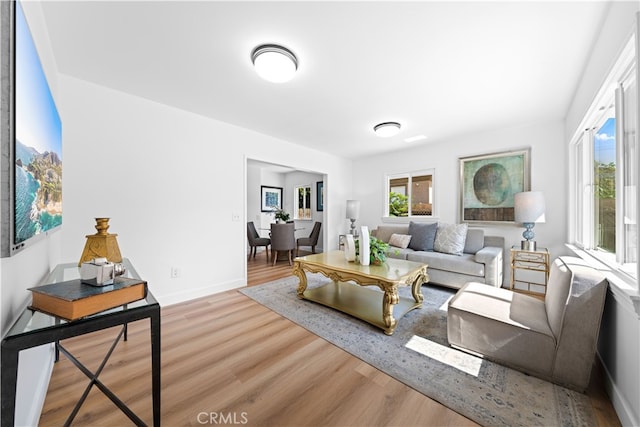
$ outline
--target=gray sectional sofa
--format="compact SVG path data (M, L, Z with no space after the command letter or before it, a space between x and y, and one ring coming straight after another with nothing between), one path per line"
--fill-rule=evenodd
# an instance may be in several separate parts
M477 282L501 288L503 281L503 268L504 238L497 236L484 236L484 230L477 228L462 228L458 227L458 231L466 232L466 238L462 238L460 242L460 251L456 254L440 252L436 241L435 249L417 250L413 248L424 249L429 247L429 241L425 246L421 240L424 236L418 234L426 224L411 223L407 225L381 225L372 230L372 235L388 244L392 239L395 244L399 237L414 234L409 240L409 247L395 246L390 246L388 253L389 257L421 262L428 265L429 282L455 288L460 288L467 282ZM431 227L431 233L438 227L433 223ZM445 228L444 224L439 227L442 232ZM420 245L410 245L412 240Z

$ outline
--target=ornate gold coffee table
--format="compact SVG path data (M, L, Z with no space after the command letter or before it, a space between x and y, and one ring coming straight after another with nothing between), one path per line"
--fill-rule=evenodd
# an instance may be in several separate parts
M333 251L295 258L293 272L300 280L297 292L299 298L313 301L346 313L383 329L385 334L392 335L396 328L398 320L408 312L422 306L423 296L420 285L428 281L427 265L421 263L391 258L381 265L364 266L358 263L346 261L344 251ZM317 288L308 289L306 272L321 273L334 281ZM411 285L413 300L398 296L398 287ZM377 286L383 293L364 287Z

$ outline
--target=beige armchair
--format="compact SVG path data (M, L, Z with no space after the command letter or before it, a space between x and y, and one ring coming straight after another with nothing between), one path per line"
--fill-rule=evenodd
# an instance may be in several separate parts
M491 287L484 284L471 282L463 286L449 302L447 318L448 336L450 345L558 384L583 392L588 385L594 359L608 283L602 274L577 257L560 257L552 263L545 300L505 289Z

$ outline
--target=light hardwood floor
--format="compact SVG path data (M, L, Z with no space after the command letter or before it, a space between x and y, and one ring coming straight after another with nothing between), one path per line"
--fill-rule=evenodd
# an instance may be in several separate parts
M209 425L235 424L281 426L470 426L474 423L267 309L236 291L227 292L162 308L162 424L168 426ZM145 420L151 425L150 374L148 320L130 324L128 341L119 344L99 378ZM87 385L87 379L63 356L54 368L41 419L41 426L61 426ZM102 394L93 389L73 425L100 426L130 425L129 420ZM92 369L97 367L118 331L112 329L64 341L64 345ZM268 265L263 252L248 262L248 285L252 286L292 274L292 269L286 261L279 261L275 267ZM596 371L589 391L600 426L616 426L620 424L602 387L600 374Z

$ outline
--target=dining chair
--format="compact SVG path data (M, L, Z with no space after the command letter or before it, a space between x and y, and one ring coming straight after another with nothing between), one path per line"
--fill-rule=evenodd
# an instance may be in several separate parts
M290 265L292 265L292 254L296 246L295 235L295 223L275 224L271 223L271 245L273 261L273 265L275 265L277 261L279 252L287 251L288 255L288 260Z
M297 239L296 250L296 256L299 256L299 246L310 246L312 249L312 253L316 254L315 249L318 242L321 226L321 222L315 222L312 231L308 237L302 237Z
M251 250L248 258L249 260L253 254L253 258L255 258L258 246L264 246L266 251L266 259L269 263L269 245L271 245L271 238L264 238L260 237L255 227L254 223L251 221L247 223L247 236Z

